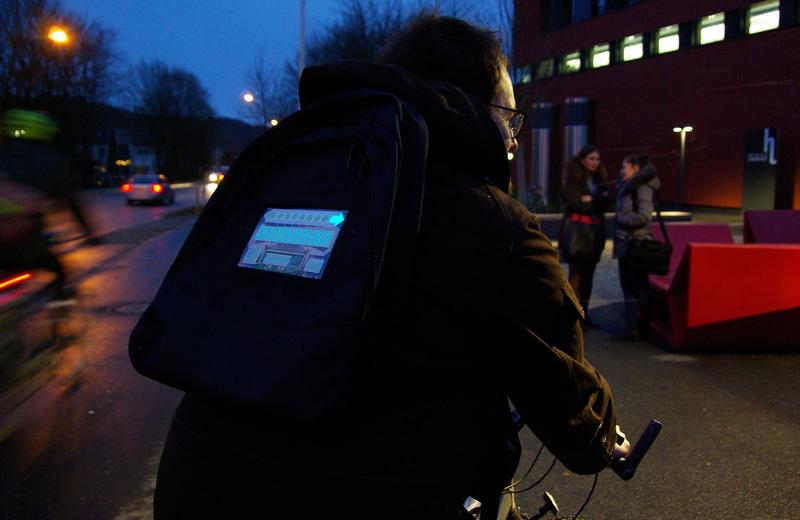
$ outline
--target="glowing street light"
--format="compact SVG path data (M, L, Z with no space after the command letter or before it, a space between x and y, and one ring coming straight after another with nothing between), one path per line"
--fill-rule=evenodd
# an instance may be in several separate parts
M273 119L270 120L270 123L272 127L277 126L279 123L278 119L273 118Z
M682 201L683 187L685 172L685 154L686 134L693 131L693 127L689 126L684 126L682 127L674 127L672 132L680 134L680 167L677 185L676 200L676 208L680 208Z
M253 94L249 92L247 92L243 94L242 98L244 102L248 104L252 104L255 100L255 98Z
M52 26L48 33L48 39L55 43L59 45L63 45L68 43L70 39L70 36L64 28L57 26Z

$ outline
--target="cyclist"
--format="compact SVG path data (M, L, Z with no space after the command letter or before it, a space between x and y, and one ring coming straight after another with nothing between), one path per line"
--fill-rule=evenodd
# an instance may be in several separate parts
M55 254L51 251L49 242L43 231L43 227L40 196L11 180L0 171L0 273L6 270L9 274L28 269L44 269L55 274L54 286L56 299L68 299L72 297L73 292L66 284L66 274L63 266Z
M313 516L342 519L381 518L456 519L466 514L461 505L467 495L483 499L509 483L518 462L519 446L507 400L511 399L538 437L575 473L595 473L608 465L614 453L625 455L628 444L617 445L615 408L607 382L585 359L579 322L584 313L565 277L550 241L541 231L536 217L508 195L509 175L507 153L515 151L525 113L517 109L505 59L494 33L453 18L420 15L395 37L378 64L349 62L307 68L299 85L303 105L326 95L358 89L382 88L414 103L429 127L428 183L410 294L386 286L368 343L362 350L350 396L336 415L310 429L272 413L189 392L178 408L162 454L155 497L155 518L231 517L285 518Z
M57 149L58 127L52 118L43 112L19 109L10 109L5 112L2 119L3 139L0 160L1 166L13 180L34 189L50 200L65 205L83 231L82 237L89 237L88 243L95 246L103 241L99 237L93 236L92 227L86 211L82 207L77 195L77 184L73 178L69 158Z

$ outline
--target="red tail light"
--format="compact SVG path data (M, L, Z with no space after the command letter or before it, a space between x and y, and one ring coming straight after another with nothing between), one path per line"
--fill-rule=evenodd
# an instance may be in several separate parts
M163 190L163 186L160 184L153 184L151 187L151 191L154 193L161 193Z
M132 190L132 185L129 183L125 183L121 185L121 191L124 192L131 192Z
M23 281L31 278L33 274L27 273L20 275L16 276L9 279L1 280L0 278L0 290L13 286Z

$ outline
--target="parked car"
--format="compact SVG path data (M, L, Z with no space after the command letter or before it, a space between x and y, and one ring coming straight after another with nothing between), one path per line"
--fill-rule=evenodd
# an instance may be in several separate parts
M164 204L164 205L174 203L175 197L174 192L170 183L164 175L134 175L126 182L122 184L121 190L126 196L126 201L129 206L140 202L150 202Z

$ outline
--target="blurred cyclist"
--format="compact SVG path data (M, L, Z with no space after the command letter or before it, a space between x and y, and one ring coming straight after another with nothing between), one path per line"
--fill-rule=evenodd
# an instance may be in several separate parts
M82 237L90 237L90 243L97 243L98 239L93 237L92 228L77 196L78 187L71 172L71 166L68 157L58 151L55 144L58 133L58 126L47 114L31 110L11 109L3 113L2 124L3 132L2 151L0 155L0 168L4 169L13 180L34 188L50 200L66 205L83 231Z
M41 206L41 196L13 181L0 170L0 276L18 274L23 270L42 269L55 273L56 299L68 299L72 297L73 291L66 286L65 270L55 254L50 249L50 242L44 233Z

